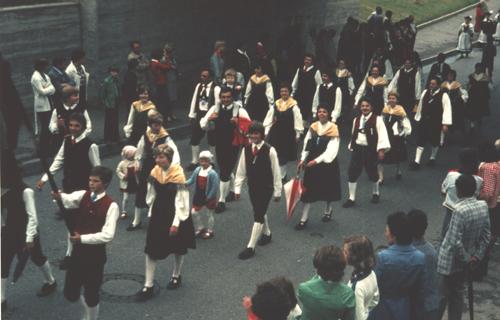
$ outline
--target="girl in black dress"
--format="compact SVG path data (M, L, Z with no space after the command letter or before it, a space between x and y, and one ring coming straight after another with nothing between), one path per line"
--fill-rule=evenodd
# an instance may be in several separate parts
M189 192L184 185L186 181L182 167L178 164L173 164L174 150L165 144L155 147L154 156L156 165L151 172L148 185L147 203L151 208L151 218L147 232L145 251L146 255L145 274L145 282L144 287L136 296L138 301L144 301L152 298L154 290L153 286L154 276L157 260L163 260L171 254L175 254L175 263L171 281L167 284L167 289L177 289L181 284L181 270L183 259L189 248L195 250L195 236L193 224L189 209Z
M305 190L301 197L304 206L300 222L296 225L295 229L300 230L304 229L308 221L308 216L311 203L318 201L326 201L326 206L322 221L329 222L332 216L332 202L340 200L341 196L340 173L337 157L340 141L337 125L329 120L330 118L328 108L320 105L316 114L318 121L312 123L305 137L301 159L298 166L304 169L304 176L303 183Z
M289 161L293 161L297 160L297 156L298 142L304 129L302 115L296 100L290 97L291 89L287 83L280 86L280 94L281 98L275 101L273 108L269 109L263 123L264 124L269 144L273 146L276 150L278 155L282 180L286 180L286 165Z
M125 135L128 139L127 144L132 145L137 145L137 144L147 127L147 117L148 111L152 109L156 110L156 107L153 102L149 100L149 91L146 87L142 87L138 89L139 100L132 103L129 114L127 122L123 130Z
M355 106L357 106L363 96L364 97L368 98L372 101L373 111L375 115L380 115L383 108L387 101L388 87L388 83L385 78L380 75L380 68L377 66L372 66L370 75L362 83L359 88L355 98Z
M407 153L405 143L405 138L411 134L411 124L403 106L398 104L398 95L395 91L388 94L388 103L384 108L382 112L382 117L387 130L388 135L391 147L390 150L385 153L385 157L379 165L378 163L379 184L382 184L384 180L384 172L383 164L397 164L396 180L400 180L402 176L400 167L400 163L407 160Z
M274 103L274 94L271 80L268 75L263 74L262 66L256 65L254 69L255 73L250 78L247 85L245 93L245 108L249 114L251 119L262 122L268 111Z
M463 135L465 135L465 105L468 99L468 93L462 86L460 82L456 81L456 77L457 75L455 70L450 70L447 75L446 79L441 86L444 91L448 93L450 100L452 108L452 126L450 131L454 133L459 132Z
M475 72L470 75L469 76L468 90L469 98L466 108L466 115L470 122L470 127L472 132L479 132L482 118L489 115L489 104L490 96L489 85L490 77L487 75L485 67L482 63L477 63L475 66Z

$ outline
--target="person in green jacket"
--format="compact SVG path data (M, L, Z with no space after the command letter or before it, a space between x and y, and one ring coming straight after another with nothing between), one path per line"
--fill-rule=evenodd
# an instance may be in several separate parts
M351 288L340 282L344 274L344 270L346 266L346 260L343 252L339 247L333 246L325 246L318 249L315 254L313 261L317 274L310 280L300 284L298 290L298 299L302 307L302 316L301 320L329 320L334 319L351 320L355 320L355 295Z
M100 96L102 104L105 109L104 138L104 142L117 142L120 140L118 123L119 121L118 112L119 102L121 97L119 80L118 76L119 72L118 68L111 66L108 70L109 75L104 79L100 89Z

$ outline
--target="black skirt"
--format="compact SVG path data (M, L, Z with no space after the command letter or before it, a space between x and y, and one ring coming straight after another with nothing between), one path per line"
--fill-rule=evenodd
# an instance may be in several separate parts
M385 153L384 161L383 159L382 164L396 164L407 160L407 153L405 139L406 138L393 135L389 135L389 138L391 147L389 151Z
M303 181L304 190L301 197L301 201L305 203L310 203L318 201L339 201L341 198L341 193L340 174L339 165L337 159L335 159L330 163L320 163L312 167L306 168L305 169Z

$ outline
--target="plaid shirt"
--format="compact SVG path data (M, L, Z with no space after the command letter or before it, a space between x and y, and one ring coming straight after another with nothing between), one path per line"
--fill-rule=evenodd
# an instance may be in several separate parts
M464 270L465 263L469 262L472 256L482 259L486 248L490 240L490 224L488 208L485 202L472 197L463 199L456 204L454 212L451 219L449 228L444 238L439 251L437 271L443 275L449 275L455 272Z
M483 180L483 184L482 188L480 192L479 198L487 202L489 208L495 208L500 200L500 162L493 162L491 163L482 163L479 168L479 172L478 174Z

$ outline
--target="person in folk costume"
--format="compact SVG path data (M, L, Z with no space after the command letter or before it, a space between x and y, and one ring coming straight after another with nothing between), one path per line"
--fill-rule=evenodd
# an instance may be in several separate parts
M319 104L316 117L318 121L312 123L305 137L301 158L298 165L299 169L304 169L304 174L303 185L305 190L301 196L301 200L304 204L301 218L299 222L295 227L296 230L301 230L305 228L307 223L311 204L317 201L326 201L325 211L322 218L322 222L327 222L331 221L333 209L333 202L341 199L340 171L337 157L339 148L340 140L338 128L336 124L330 120L330 113L329 108Z
M44 283L39 291L37 292L37 296L42 297L49 295L56 291L57 283L52 273L50 264L47 258L43 255L38 227L37 210L35 200L34 191L25 184L22 180L20 169L9 166L9 169L2 167L2 192L1 201L2 211L6 210L6 216L2 216L1 239L1 309L3 314L7 309L6 295L7 283L9 275L10 267L15 256L25 250L29 252L30 257L33 262L40 270L44 279Z
M439 53L437 57L437 62L432 65L427 79L425 87L427 88L429 85L431 79L436 78L441 82L443 81L448 73L451 69L450 65L445 62L447 56L443 53Z
M481 63L485 66L487 74L490 78L490 82L491 81L493 73L494 67L494 63L495 57L497 53L496 45L493 42L493 38L489 37L482 51L482 56Z
M138 92L139 100L132 103L129 114L127 122L123 129L125 136L128 140L127 139L127 144L132 145L136 145L139 141L144 133L148 125L148 114L149 110L157 110L155 105L150 99L150 93L148 87L139 87Z
M319 69L314 66L314 56L311 54L305 54L303 62L303 66L297 69L292 82L292 91L291 96L296 99L301 112L304 123L309 119L315 91L318 85L322 84L321 75Z
M474 34L474 27L471 22L472 16L464 16L464 22L460 25L457 49L460 53L460 57L467 56L472 52L472 38Z
M496 23L496 31L494 35L493 36L494 41L496 41L498 43L500 40L500 10L498 10L496 15L495 16L494 20Z
M235 139L241 136L241 122L250 122L250 118L246 110L242 107L240 103L233 101L231 89L226 88L220 90L220 103L217 103L210 108L206 114L200 121L200 127L205 130L210 130L214 134L216 143L215 147L217 163L219 169L220 183L219 198L215 210L216 213L221 213L225 211L227 202L234 200L234 191L231 191L231 183L234 179L233 171L238 161L238 154L240 150L240 143L235 143Z
M181 286L181 270L187 250L196 248L194 228L192 219L189 210L189 192L185 187L186 179L181 165L173 162L176 151L165 144L157 146L154 151L156 165L151 171L148 184L147 201L151 209L151 220L147 232L145 251L145 281L144 286L136 295L137 301L145 301L153 298L154 288L154 277L157 261L167 258L170 254L174 254L175 263L171 279L166 288L173 291Z
M380 115L384 106L387 102L387 98L388 90L387 86L388 84L387 80L380 75L380 70L378 66L373 66L371 69L371 75L367 77L365 81L363 81L359 88L354 101L356 107L360 102L362 97L365 97L369 99L375 115Z
M321 85L317 86L313 101L312 110L312 119L316 119L318 105L325 106L328 110L329 115L331 115L331 120L336 123L341 114L343 97L340 87L333 83L333 73L325 70L321 72L321 75L323 83Z
M449 96L445 91L440 88L440 82L438 78L430 79L429 89L424 90L420 99L415 116L417 134L417 138L416 142L417 146L415 158L414 162L410 164L410 169L415 170L419 170L422 155L426 144L430 144L432 147L431 155L427 165L434 166L441 140L441 133L447 134L449 128L452 124L452 108Z
M346 64L344 59L339 59L337 67L335 71L336 78L336 82L337 86L341 89L342 94L342 98L341 117L342 121L348 121L351 113L352 98L355 88L355 86L352 73L346 68Z
M79 90L80 94L80 104L85 108L87 107L88 89L89 78L89 74L86 70L83 64L85 61L85 52L81 49L75 49L71 54L71 62L67 67L65 71L66 73L71 79L75 83L75 87Z
M188 116L191 123L191 138L190 142L192 155L192 159L190 164L186 170L190 171L194 170L198 164L198 156L200 152L200 143L206 132L209 149L214 155L216 142L214 132L210 130L203 130L200 126L200 120L204 118L211 106L219 104L220 88L212 80L212 76L211 71L207 68L201 70L200 77L200 81L195 87Z
M70 238L73 244L73 249L65 279L64 296L68 301L73 302L80 300L84 308L84 320L98 320L100 298L99 294L103 280L104 266L106 262L106 244L113 240L119 215L119 206L105 191L110 184L113 174L111 169L100 166L92 168L88 180L88 190L80 190L69 193L52 193L54 199L60 199L66 208L71 209L71 213L74 217L74 231ZM81 288L85 289L81 296Z
M126 219L128 215L127 212L127 207L129 196L136 193L138 188L138 174L137 170L140 166L139 161L135 159L136 155L137 148L134 146L127 145L123 147L121 154L122 159L119 163L116 169L116 173L119 179L120 185L120 190L122 193L122 206L121 210L120 219Z
M466 116L470 123L470 129L475 133L480 130L481 122L482 118L490 114L489 109L490 92L489 87L490 77L486 74L485 66L481 63L477 63L475 66L475 72L469 75L468 82L468 89L469 99L466 106Z
M244 82L243 78L239 80L238 79L238 73L235 69L229 68L231 69L227 69L224 73L224 77L220 86L220 88L229 88L232 92L234 101L242 101L242 91L244 86Z
M456 81L456 77L457 75L455 70L452 70L448 73L446 81L442 83L441 87L448 95L450 99L452 110L452 122L453 124L450 129L451 132L460 132L465 136L465 106L468 100L468 93L462 86L460 82Z
M379 203L380 196L379 187L379 176L377 168L377 164L384 159L386 153L391 147L386 127L381 116L375 114L370 100L366 97L361 99L360 104L361 114L353 120L352 135L351 141L348 148L352 151L348 172L348 180L349 198L343 205L344 208L349 208L355 205L357 181L364 168L370 180L373 184L372 191L372 203Z
M173 159L174 164L180 164L180 156L176 145L163 126L163 117L157 110L150 110L147 115L148 117L148 127L143 134L137 145L137 149L135 158L140 167L135 169L139 172L139 179L137 192L135 202L134 219L132 223L128 226L127 231L134 231L141 228L141 218L143 209L148 208L146 199L147 193L147 180L151 171L154 166L154 159L153 155L155 147L161 144L166 144L175 151Z
M274 94L271 79L265 74L263 74L263 68L258 64L254 66L254 74L250 78L246 87L244 105L252 120L263 121L268 111L272 106L274 102Z
M52 112L49 125L49 129L54 136L53 147L58 151L65 138L69 133L69 118L74 113L80 113L85 117L86 123L86 127L83 135L88 136L92 131L92 124L88 113L84 105L80 103L80 97L78 89L72 86L65 86L62 90L62 103L55 106L54 110Z
M484 13L484 17L481 22L481 32L478 38L478 42L483 45L485 45L489 40L493 38L493 34L495 34L496 30L496 22L492 18L493 11L487 11Z
M273 147L264 141L265 135L265 129L262 123L257 121L253 121L250 126L248 131L249 137L251 143L244 147L240 157L236 173L235 186L235 196L236 200L240 199L242 185L245 179L248 179L248 191L254 214L254 223L252 229L251 236L246 248L238 255L238 259L245 260L251 258L255 253L255 248L256 244L263 246L268 244L271 240L272 236L266 212L272 197L277 203L281 196L282 183L277 152Z
M194 171L191 176L186 182L186 186L195 185L195 189L193 197L191 213L194 221L195 229L195 236L205 239L211 239L214 235L214 217L212 212L215 208L217 203L217 193L219 189L220 180L218 173L214 170L212 165L213 157L212 153L207 150L200 152L199 158L199 165ZM207 224L203 223L204 216L206 216Z
M122 87L122 97L124 105L127 106L132 105L133 102L138 100L138 81L136 71L139 62L135 59L130 59L127 64L127 70L124 75Z
M383 164L396 164L397 168L396 179L400 181L402 177L400 163L407 160L407 152L405 144L405 140L411 133L412 128L411 123L404 108L398 104L398 93L391 91L388 95L388 103L384 108L382 112L382 116L389 138L391 149L385 153L384 159L378 164L379 184L383 184L384 180L384 169Z
M69 133L65 138L49 169L50 173L54 174L62 168L63 170L63 177L62 184L64 192L69 193L79 190L83 190L88 188L88 178L92 167L100 165L101 163L98 146L88 138L85 134L87 124L86 117L79 113L73 113L68 120L68 125ZM67 251L66 255L60 264L60 268L64 270L68 267L69 259L72 249L72 245L68 237ZM37 182L36 188L41 190L48 179L48 175L44 174L41 179Z
M368 65L371 66L375 65L379 66L380 74L382 76L389 82L392 80L394 75L393 71L392 64L388 56L383 47L378 47L372 57ZM367 76L368 76L371 70L371 68L367 72Z
M421 74L417 67L413 65L412 61L409 59L405 59L404 65L401 69L397 71L393 79L389 85L388 90L390 92L396 92L399 97L399 101L405 110L406 114L412 114L416 104L419 99L421 95L421 89L422 83L421 78Z
M297 160L298 144L300 137L304 131L303 120L297 101L290 96L290 86L286 83L282 83L280 87L280 99L276 100L274 106L269 110L263 123L268 143L277 150L280 167L281 176L284 182L287 176L286 165L288 162Z

